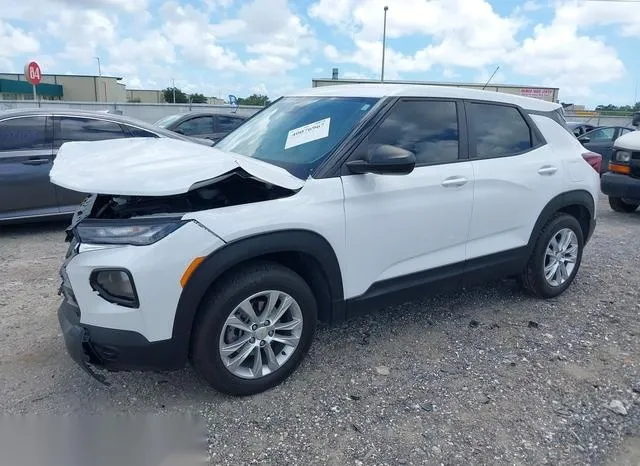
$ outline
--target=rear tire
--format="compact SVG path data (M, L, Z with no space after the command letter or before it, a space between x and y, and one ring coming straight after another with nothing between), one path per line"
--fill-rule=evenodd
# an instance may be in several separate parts
M540 232L531 255L525 268L518 280L524 290L533 296L546 299L555 297L563 293L570 285L578 272L581 261L584 243L583 233L580 225L576 218L568 214L558 213L550 219Z
M252 395L269 389L281 383L296 369L311 345L317 321L317 305L314 295L307 283L295 272L277 263L266 262L248 266L239 270L217 284L203 302L192 338L191 351L191 361L197 372L214 388L224 393L235 396ZM281 315L277 315L281 309L285 309Z
M612 209L617 212L628 213L632 213L637 209L640 204L634 203L628 203L622 200L622 198L609 196L608 198L609 204Z

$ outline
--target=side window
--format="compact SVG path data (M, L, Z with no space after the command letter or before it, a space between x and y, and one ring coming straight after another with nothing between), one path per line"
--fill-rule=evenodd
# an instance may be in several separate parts
M402 101L398 102L386 117L380 126L374 130L368 138L368 145L392 145L415 153L417 164L428 164L452 162L458 160L459 150L459 135L456 102L452 101Z
M130 137L139 137L156 138L160 137L158 135L142 129L130 126L125 125L125 129L130 133Z
M532 142L531 131L525 119L516 108L502 105L478 103L468 103L466 107L470 133L470 155L477 157L496 157L514 155L532 148Z
M213 117L209 116L204 116L202 117L198 117L192 118L177 125L176 130L187 136L195 135L200 134L213 133L213 128L214 122Z
M586 136L590 138L590 142L595 142L600 141L598 142L612 141L614 138L616 130L611 127L603 128L594 130L587 133Z
M223 116L217 116L219 131L222 132L231 132L239 126L245 121L239 118Z
M95 141L122 138L127 137L119 124L109 121L86 118L68 117L57 117L59 124L55 126L58 130L56 136L56 146L59 146L66 142L77 141Z
M632 131L631 129L627 128L621 128L620 131L620 136L621 136L628 133Z
M33 117L23 117L10 119L0 122L0 151L14 151L27 150L52 149L52 140L46 125L46 116L35 116Z

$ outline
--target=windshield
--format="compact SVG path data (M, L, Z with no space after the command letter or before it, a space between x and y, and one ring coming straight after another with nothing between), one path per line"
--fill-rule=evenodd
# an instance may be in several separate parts
M221 140L215 147L219 149L258 159L282 167L299 178L306 179L326 158L351 131L355 126L370 110L379 99L373 98L349 97L285 97L275 102Z
M163 118L159 120L154 124L156 125L165 128L166 128L171 125L171 124L182 116L181 114L177 114L173 115L170 115Z

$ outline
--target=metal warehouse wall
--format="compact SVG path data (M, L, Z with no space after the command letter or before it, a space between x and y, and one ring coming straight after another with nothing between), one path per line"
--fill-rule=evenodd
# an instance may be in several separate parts
M32 101L4 101L0 100L0 111L17 108L36 108L65 109L74 108L89 111L103 111L108 110L112 111L148 122L153 123L164 117L172 114L181 113L192 111L205 110L223 114L232 113L232 108L226 105L192 104L171 104L165 103L159 104L137 103L106 103L84 102L52 101L40 101L39 104ZM250 116L260 110L263 107L253 106L239 106L236 112L237 114Z

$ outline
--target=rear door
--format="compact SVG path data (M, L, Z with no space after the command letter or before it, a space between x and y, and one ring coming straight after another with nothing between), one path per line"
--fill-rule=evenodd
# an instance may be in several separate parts
M94 141L123 138L128 136L121 125L113 121L82 117L66 116L53 116L54 138L54 151L56 152L63 143L74 141ZM56 192L61 210L65 212L73 212L86 196L86 193L80 193L56 186Z
M471 222L467 254L471 270L482 276L482 266L488 264L509 267L520 260L539 214L550 200L565 189L563 165L556 155L540 136L535 126L519 108L506 104L483 102L467 102L465 106L469 131L469 152L472 162L475 179L473 212Z
M53 159L52 148L53 144L50 117L43 115L10 118L0 121L0 217L23 217L54 214L58 212L58 206L55 187L49 180L49 173L52 167Z

